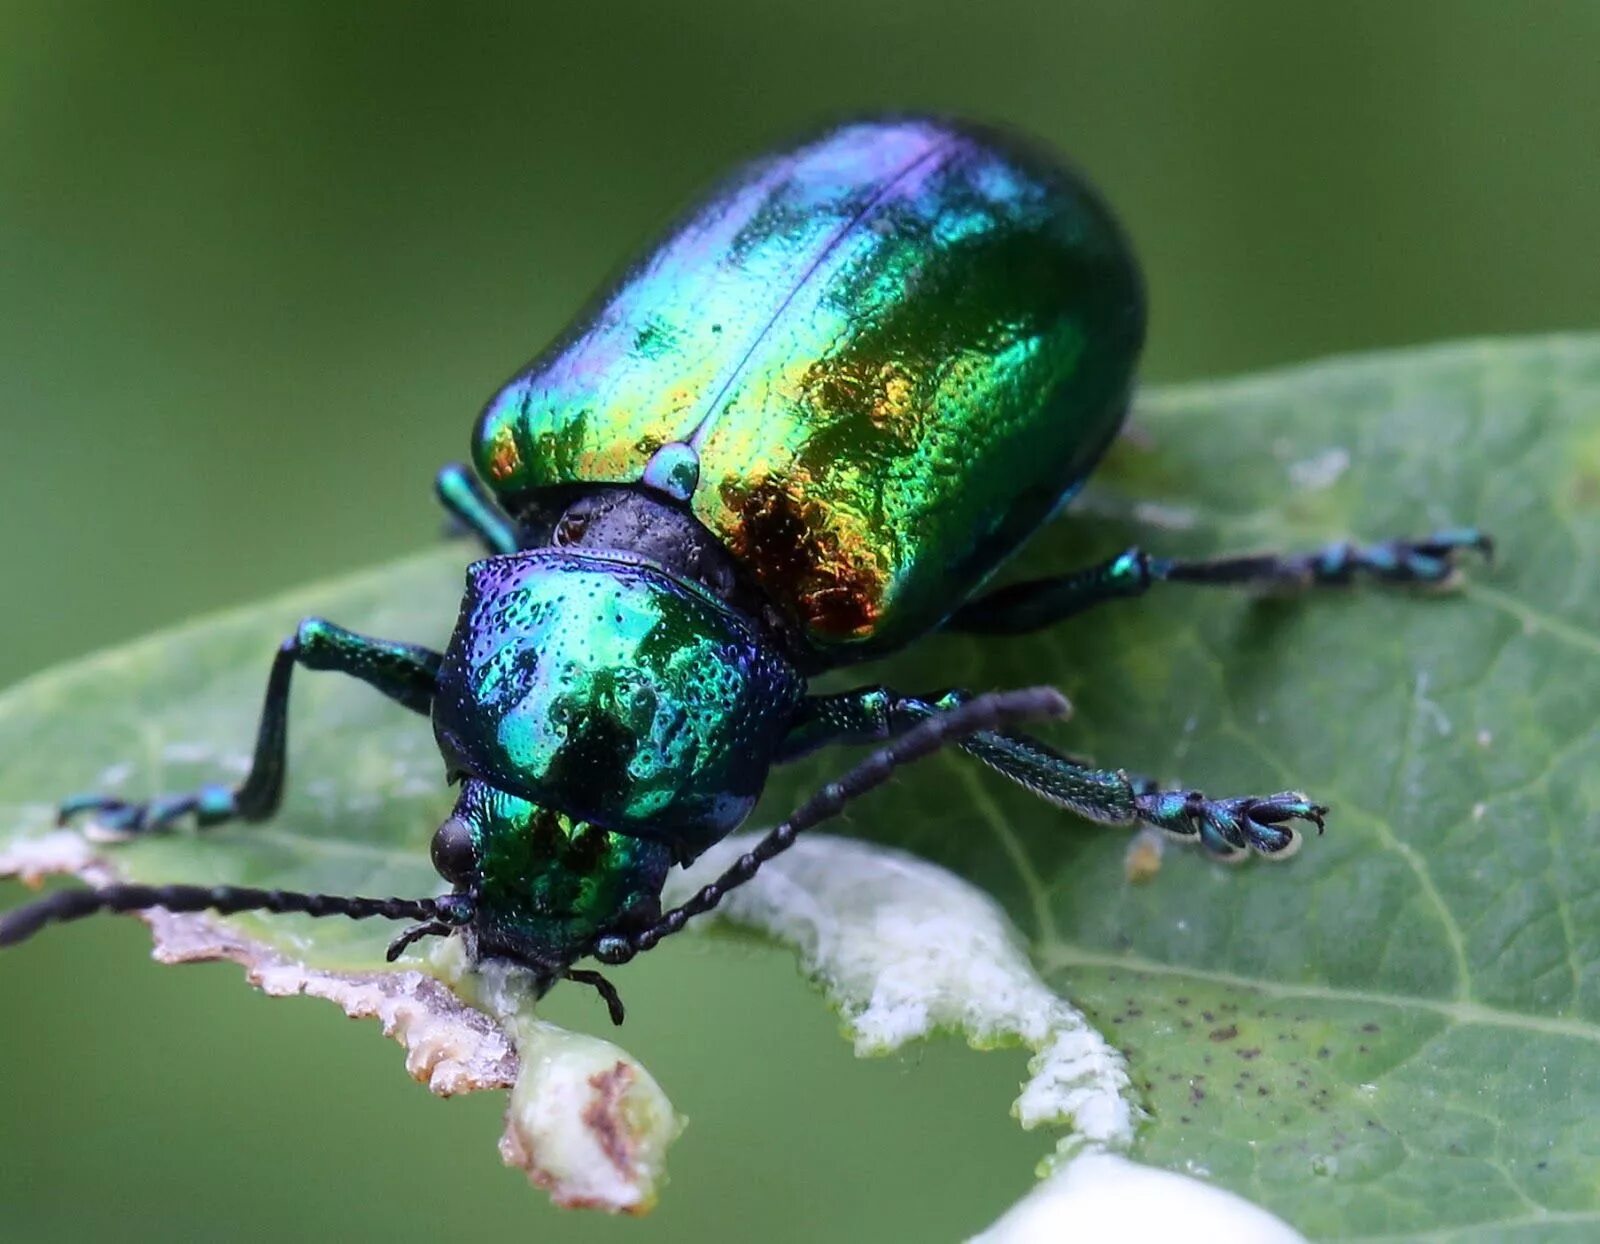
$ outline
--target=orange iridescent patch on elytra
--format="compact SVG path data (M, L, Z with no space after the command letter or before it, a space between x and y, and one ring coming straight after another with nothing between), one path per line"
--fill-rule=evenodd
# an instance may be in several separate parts
M522 459L514 438L512 425L505 424L495 430L489 444L488 467L491 483L502 483L511 479L522 468Z
M812 410L831 412L836 416L863 416L874 428L889 429L901 424L916 411L917 390L912 377L900 360L850 351L831 354L808 368L798 386L799 395Z
M750 570L769 595L792 613L813 638L824 641L858 639L871 635L882 615L890 575L880 556L852 531L841 528L838 512L806 501L806 477L802 474L784 479L766 476L749 484L725 482L720 497L734 518L726 537L731 553Z
M914 394L914 387L911 379L898 368L887 366L883 369L883 380L882 395L872 408L872 415L875 421L886 422L901 420L912 411L912 401Z
M731 553L751 594L783 616L796 647L820 669L883 656L938 626L1087 475L1120 421L1143 326L1140 276L1122 237L1091 192L1045 156L987 131L916 119L848 126L776 159L751 165L665 238L492 401L477 433L473 458L505 507L517 515L561 501L557 489L641 485L661 446L681 442L700 462L694 486L676 484L694 517Z

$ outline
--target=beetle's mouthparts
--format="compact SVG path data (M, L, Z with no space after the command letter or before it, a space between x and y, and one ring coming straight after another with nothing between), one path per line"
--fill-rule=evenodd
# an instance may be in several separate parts
M393 963L412 945L425 938L433 936L447 936L470 922L476 907L475 893L445 895L435 900L423 901L427 911L433 918L408 928L392 941L386 951L386 961Z
M430 921L409 927L392 941L386 951L385 957L387 962L393 963L412 945L428 937L437 936L447 936L455 931L455 926L439 921Z
M625 1008L615 987L604 975L597 971L584 969L569 969L564 974L564 979L590 986L597 991L605 1003L612 1023L616 1026L621 1026L625 1018Z

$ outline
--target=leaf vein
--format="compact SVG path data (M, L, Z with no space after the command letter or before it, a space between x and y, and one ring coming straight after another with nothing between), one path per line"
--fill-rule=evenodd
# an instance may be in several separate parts
M1065 942L1051 942L1040 947L1040 961L1048 968L1092 967L1112 968L1165 977L1177 977L1248 990L1271 997L1350 1003L1430 1012L1462 1025L1493 1027L1574 1039L1600 1045L1600 1025L1582 1020L1519 1013L1464 999L1443 999L1301 982L1282 981L1149 959L1139 955L1094 952Z

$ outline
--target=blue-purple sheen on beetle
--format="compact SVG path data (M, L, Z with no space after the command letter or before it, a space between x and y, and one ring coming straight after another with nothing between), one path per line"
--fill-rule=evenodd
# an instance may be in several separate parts
M744 166L684 216L544 352L491 397L472 435L472 463L440 471L437 495L490 554L470 568L459 621L444 652L305 620L272 662L253 765L244 782L136 803L92 796L67 801L61 812L132 833L271 817L285 788L290 681L295 666L350 674L430 721L458 802L431 844L444 895L377 899L223 887L117 885L65 891L0 917L0 945L21 941L47 924L109 910L260 910L412 920L389 957L426 936L461 936L472 959L505 958L531 969L541 990L564 978L597 987L618 1023L623 1009L611 983L580 960L621 964L710 909L796 839L906 764L950 744L1055 805L1100 823L1153 826L1222 856L1286 857L1328 810L1298 790L1218 799L1083 763L1014 728L1066 710L1056 691L897 690L872 684L829 695L809 694L812 676L891 653L938 629L987 637L1031 631L1162 583L1291 587L1346 583L1360 573L1393 583L1446 582L1462 550L1491 551L1489 538L1471 527L1364 546L1340 542L1310 553L1174 561L1131 548L1102 564L984 592L986 579L1079 489L1124 421L1146 324L1143 284L1129 241L1090 184L1046 150L1006 132L944 119L909 116L853 122ZM663 881L746 820L772 767L833 743L878 743L873 754L825 787L680 908L662 910Z

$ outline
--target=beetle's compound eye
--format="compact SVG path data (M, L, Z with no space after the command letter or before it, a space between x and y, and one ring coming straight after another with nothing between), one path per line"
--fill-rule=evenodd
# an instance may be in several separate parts
M583 497L576 501L563 512L552 531L551 542L558 546L569 546L581 544L594 518L605 510L602 501L593 497Z
M462 886L470 884L475 876L477 865L476 851L471 826L465 821L453 815L441 825L432 839L431 850L432 863L442 878L455 885Z

